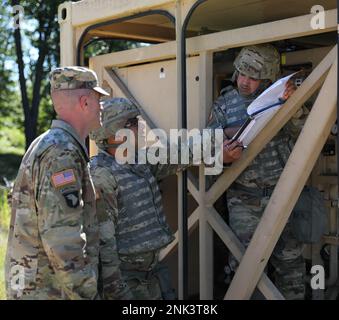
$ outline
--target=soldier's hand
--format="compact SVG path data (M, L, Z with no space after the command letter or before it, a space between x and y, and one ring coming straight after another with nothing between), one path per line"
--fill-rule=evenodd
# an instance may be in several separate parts
M233 137L240 128L240 126L236 127L229 127L224 129L224 132L226 136L230 138Z
M281 97L285 100L286 100L295 92L296 88L296 87L293 81L291 80L292 79L288 80L285 86L285 90L283 96Z
M235 142L230 143L230 140L225 140L223 144L223 162L226 163L231 163L237 160L241 157L243 148L244 148L242 142L238 141L233 141Z

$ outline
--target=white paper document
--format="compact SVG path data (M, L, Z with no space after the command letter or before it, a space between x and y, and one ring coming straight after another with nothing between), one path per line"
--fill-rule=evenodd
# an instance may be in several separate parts
M246 122L238 131L235 136L240 141L246 146L251 143L258 134L272 118L284 103L281 99L285 90L285 86L287 82L295 73L278 80L260 95L248 106L247 111L248 115L250 116L251 120Z

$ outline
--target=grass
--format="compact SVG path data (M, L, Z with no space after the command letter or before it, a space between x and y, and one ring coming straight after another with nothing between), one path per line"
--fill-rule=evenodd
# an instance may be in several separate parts
M10 209L7 203L7 192L5 191L0 191L0 300L2 300L6 299L5 290L4 266L5 260L7 241L9 224L10 222Z
M6 251L6 245L5 245L7 241L7 234L1 232L0 237L0 300L6 300L5 283L4 267Z
M16 177L19 166L21 162L22 156L25 152L24 147L25 140L23 132L12 124L2 121L2 124L0 128L0 300L6 299L5 288L4 266L7 247L8 232L10 221L10 208L7 202L7 190L2 188L5 184L4 178L12 182Z

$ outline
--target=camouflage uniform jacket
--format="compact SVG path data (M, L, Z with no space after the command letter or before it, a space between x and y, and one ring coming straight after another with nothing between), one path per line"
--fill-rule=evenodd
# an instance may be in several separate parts
M101 274L105 299L133 299L133 294L126 284L125 277L127 273L153 270L157 263L159 251L173 241L174 237L165 219L162 203L162 198L157 181L162 178L175 173L188 165L179 165L161 164L157 165L137 164L118 164L114 157L104 151L100 150L99 154L91 159L91 174L98 196L97 207L100 235L100 256Z
M64 121L54 120L51 129L39 137L33 142L23 158L13 190L12 213L6 262L7 292L9 299L93 299L97 293L97 255L99 242L98 235L98 228L95 212L95 194L93 184L89 174L88 157L85 147L72 127Z
M261 189L274 186L277 182L285 165L293 147L295 139L299 131L301 126L296 117L288 122L284 128L273 138L242 173L236 180L236 184L256 189ZM213 105L209 120L209 127L214 128L222 126L225 128L230 127L238 127L247 119L248 115L246 111L249 104L262 92L259 92L249 97L244 97L239 94L238 90L230 86L222 90L220 95ZM234 190L231 186L230 191Z

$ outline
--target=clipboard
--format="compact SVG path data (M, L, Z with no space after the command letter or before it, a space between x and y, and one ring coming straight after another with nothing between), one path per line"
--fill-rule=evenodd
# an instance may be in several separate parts
M232 143L237 140L238 140L245 130L256 117L265 112L268 110L281 105L285 103L287 101L279 97L279 101L267 106L266 106L259 110L255 112L247 118L240 128L232 138L231 137L230 143Z
M247 146L265 126L279 109L279 108L287 101L281 98L285 90L285 86L289 79L298 73L296 72L278 80L257 97L248 107L247 110L248 117L245 121L240 128L231 139L230 142L231 143L237 140L243 142L244 146Z

